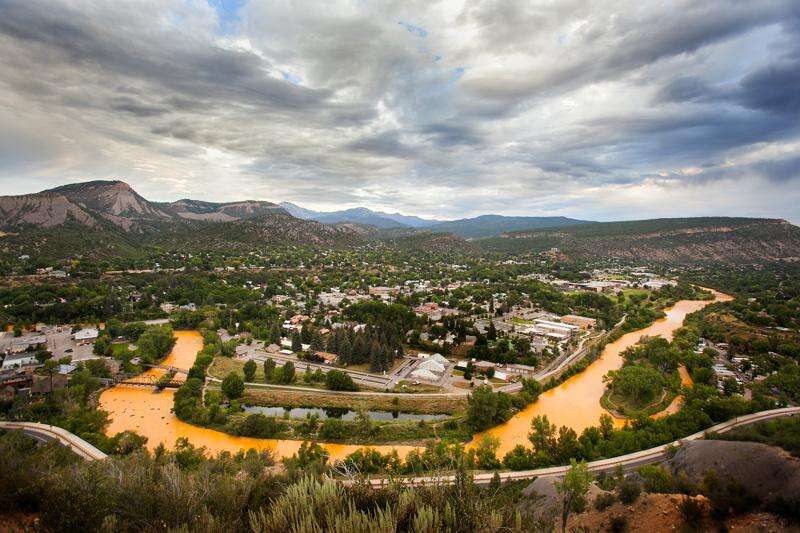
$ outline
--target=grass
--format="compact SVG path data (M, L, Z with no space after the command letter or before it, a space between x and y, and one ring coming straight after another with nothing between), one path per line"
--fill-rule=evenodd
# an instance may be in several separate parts
M397 385L394 392L401 394L416 394L437 393L441 393L442 391L441 387L433 385L422 383L414 385L413 381L401 380Z
M648 296L651 292L650 290L637 288L626 288L621 291L624 295L626 304L630 303L633 296Z
M601 398L600 402L602 407L607 410L615 412L627 418L634 418L638 416L650 416L666 409L678 394L677 391L667 388L662 389L661 396L655 401L643 404L635 402L621 395L612 393L609 387L605 392Z
M428 414L460 414L466 409L467 401L466 397L448 397L426 398L424 402L410 395L405 394L374 396L359 395L329 394L322 392L285 389L258 389L247 387L242 402L251 405L274 406L338 407L357 410L358 409Z
M365 363L361 364L353 364L340 367L347 370L369 373L373 373L371 372L369 363ZM390 371L387 371L387 375L396 369L406 361L403 359L396 359Z
M132 356L136 353L128 349L129 344L126 342L124 343L111 343L111 355L116 359L122 359L125 355L129 354Z

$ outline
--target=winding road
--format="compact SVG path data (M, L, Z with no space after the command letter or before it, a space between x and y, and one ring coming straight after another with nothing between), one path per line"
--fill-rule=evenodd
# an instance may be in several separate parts
M735 418L670 443L645 450L611 458L588 462L588 469L593 472L610 471L620 466L626 471L648 464L660 463L667 459L672 448L680 446L686 442L702 439L710 432L725 433L742 426L773 419L800 415L800 407L790 407L759 412ZM79 437L59 427L29 422L10 422L0 421L0 429L18 430L43 442L55 440L68 447L86 460L106 460L107 455ZM420 486L436 484L454 484L455 475L430 475L404 478L371 478L368 483L373 487L378 487L392 483L398 483L408 486ZM557 466L530 470L502 472L497 473L502 481L528 480L540 477L562 477L568 470L570 466ZM474 474L474 483L480 485L488 485L496 475L493 471Z
M588 469L593 472L610 471L620 466L627 471L649 464L660 463L668 458L670 450L686 442L703 439L709 433L725 433L739 427L776 418L800 415L800 407L790 407L755 413L735 418L670 443L645 450L611 458L603 459L587 463ZM431 475L424 476L390 479L385 477L369 479L370 486L377 487L390 483L400 483L406 486L421 486L435 484L454 484L455 475ZM542 477L563 477L570 467L566 466L557 466L530 470L503 472L497 473L502 481L526 480ZM485 485L490 483L495 475L494 471L474 474L474 484Z
M0 429L11 430L18 430L31 437L43 442L54 440L69 448L78 455L87 460L101 460L107 458L106 454L86 441L64 429L56 426L32 422L18 422L0 421Z

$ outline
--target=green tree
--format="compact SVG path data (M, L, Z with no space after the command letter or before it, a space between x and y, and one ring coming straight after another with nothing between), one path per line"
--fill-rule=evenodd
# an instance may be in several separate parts
M344 424L341 420L334 418L327 418L322 424L319 431L320 438L327 440L341 440L346 434L346 429Z
M52 353L47 350L38 350L35 354L35 358L40 364L44 364L46 360L52 359L53 356Z
M275 366L275 362L272 358L268 358L264 361L263 366L264 378L265 382L271 382L275 378L273 378Z
M286 384L290 384L294 382L296 377L295 367L292 361L288 361L283 365L282 372L282 377L281 382Z
M369 415L365 410L359 409L354 419L356 430L361 437L366 438L371 437L375 428Z
M325 377L326 389L337 391L356 391L358 388L349 374L339 370L330 370Z
M565 475L564 480L556 482L556 489L562 500L561 520L562 524L562 533L566 531L566 527L569 515L572 511L585 505L586 498L593 476L589 471L585 462L578 463L573 459L570 463L570 468Z
M254 380L257 368L256 362L253 360L248 360L244 365L243 369L245 381L248 382L253 382Z
M664 379L661 373L654 368L637 365L625 365L620 370L609 372L608 377L611 381L610 387L613 392L631 400L638 404L646 403L651 401L655 398L657 393L661 391L664 384Z
M302 349L302 343L300 334L296 330L292 333L291 340L291 348L293 352L300 352Z
M546 415L536 415L531 422L531 431L528 436L529 441L532 443L534 451L538 454L552 462L555 458L557 447L557 440L556 436L557 428L554 423L552 425Z
M477 432L504 421L508 418L510 411L511 401L507 394L494 392L489 385L477 387L468 399L468 404L466 422L473 431Z
M110 355L111 351L111 341L107 335L100 335L96 340L93 347L93 353L97 355L105 356Z
M221 386L223 393L230 399L235 399L241 397L244 391L244 383L242 379L238 374L231 372L224 379Z

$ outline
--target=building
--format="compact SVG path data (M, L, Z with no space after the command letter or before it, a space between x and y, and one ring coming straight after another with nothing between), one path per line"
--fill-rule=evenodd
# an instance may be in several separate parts
M338 357L336 354L323 351L317 351L314 354L317 358L321 359L327 364L331 364L336 361Z
M31 394L44 394L52 392L52 391L64 389L67 385L68 381L68 375L64 374L54 374L51 376L34 376L34 381L31 390Z
M39 345L46 345L47 339L45 335L40 333L29 333L18 337L13 338L11 344L11 351L15 353L23 352L32 347L35 347Z
M38 363L33 353L29 352L22 352L20 353L16 353L8 354L3 361L2 366L0 366L0 370L4 371L15 368L21 368L27 366L37 365Z
M368 290L369 296L376 296L383 300L389 300L395 290L393 287L371 286Z
M446 368L443 364L431 358L428 358L420 363L417 367L417 370L424 370L439 374L444 373Z
M642 287L653 290L658 290L666 286L676 286L677 282L673 280L651 279L641 284Z
M536 369L535 367L529 365L517 364L506 364L504 370L508 375L515 375L524 377L531 376L535 373Z
M536 328L546 334L549 333L554 333L567 336L568 337L580 330L580 327L574 325L542 319L535 319L534 322Z
M561 321L566 324L574 325L579 327L585 330L592 329L596 327L596 319L575 315L565 315L561 317Z
M427 381L435 382L439 380L438 376L429 370L423 369L417 369L410 373L410 377Z
M82 344L87 344L92 343L98 338L99 332L97 328L83 328L74 334L73 338L77 343Z

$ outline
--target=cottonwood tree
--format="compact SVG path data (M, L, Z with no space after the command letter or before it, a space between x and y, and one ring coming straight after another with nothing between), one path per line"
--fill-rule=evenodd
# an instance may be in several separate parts
M564 479L555 483L556 489L562 500L562 509L561 513L562 523L562 533L566 531L566 526L569 515L578 507L585 502L586 496L593 477L584 461L578 463L572 458L570 468L565 475Z

